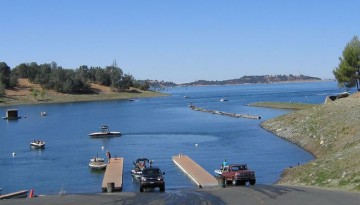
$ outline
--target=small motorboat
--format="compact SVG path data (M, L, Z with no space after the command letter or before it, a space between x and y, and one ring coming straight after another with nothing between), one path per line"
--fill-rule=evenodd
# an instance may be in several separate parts
M121 132L110 132L109 128L107 127L109 126L104 125L100 127L100 131L98 132L90 133L89 136L94 137L103 137L116 136L120 136L121 134Z
M107 163L106 163L104 158L100 158L97 156L95 157L90 159L89 166L92 169L98 170L105 169L107 165Z
M134 168L135 169L131 170L131 174L133 177L133 178L138 180L140 179L142 175L142 171L144 168L151 167L153 162L153 161L146 158L138 158L134 163L133 161L134 167Z
M221 102L225 102L229 100L228 99L222 98L220 100Z
M35 149L44 149L45 147L45 142L41 140L33 140L30 144L30 148Z

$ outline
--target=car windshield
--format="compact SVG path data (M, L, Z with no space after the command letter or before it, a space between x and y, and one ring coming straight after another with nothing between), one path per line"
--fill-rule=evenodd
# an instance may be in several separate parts
M143 169L143 174L148 175L152 175L161 174L161 173L160 169L145 169L144 171Z
M245 170L247 170L247 166L245 165L241 165L237 166L233 166L231 167L232 171Z

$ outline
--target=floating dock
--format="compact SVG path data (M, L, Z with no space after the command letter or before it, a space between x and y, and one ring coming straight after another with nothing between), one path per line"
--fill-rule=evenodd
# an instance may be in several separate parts
M28 194L28 190L21 190L23 191L19 191L15 192L2 195L0 195L0 200L5 199L20 198L26 198Z
M102 185L102 190L103 192L107 192L122 191L123 175L123 158L111 158L110 161L107 166L106 169L103 180Z
M176 165L184 172L197 184L199 188L208 187L214 187L218 185L218 182L216 178L209 173L199 165L186 155L179 154L179 155L171 157Z
M230 117L239 118L257 119L261 119L261 117L259 116L251 115L247 114L243 114L231 113L221 111L213 110L206 109L192 105L189 105L189 108L196 111L206 112L208 113L221 115Z

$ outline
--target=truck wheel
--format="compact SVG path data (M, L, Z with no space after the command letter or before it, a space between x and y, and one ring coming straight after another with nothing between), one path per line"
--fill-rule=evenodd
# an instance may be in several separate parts
M162 185L160 188L160 192L164 192L165 190L165 185Z
M140 186L140 192L143 192L144 190L143 186Z
M238 185L238 183L236 179L234 177L232 180L232 185Z
M249 181L250 185L255 185L256 181L257 180L253 179Z

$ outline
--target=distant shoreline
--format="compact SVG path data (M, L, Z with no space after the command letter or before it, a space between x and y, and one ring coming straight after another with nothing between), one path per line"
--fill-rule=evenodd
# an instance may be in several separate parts
M143 98L158 97L167 96L166 94L158 92L148 91L144 91L140 93L128 93L124 92L120 93L113 93L107 94L103 93L95 94L83 94L79 95L67 94L61 94L53 95L49 94L44 97L44 99L36 99L32 96L10 96L12 97L7 96L0 98L0 107L6 107L22 105L48 104L55 103L64 103L85 102L100 101L117 100L121 100L136 99Z
M264 83L266 82L250 83L236 83L230 84L232 83L226 84L221 84L223 85L215 84L199 84L193 85L179 84L175 87L194 87L211 86L224 86L241 85L247 85L264 84L277 84L294 83L300 83L317 82L334 82L337 80L328 79L326 80L302 80L286 81L272 82Z

